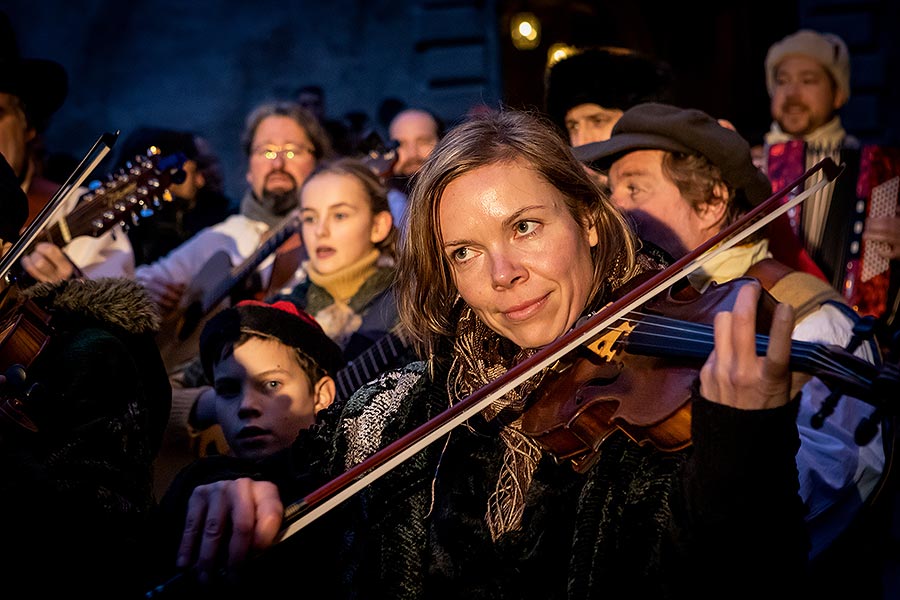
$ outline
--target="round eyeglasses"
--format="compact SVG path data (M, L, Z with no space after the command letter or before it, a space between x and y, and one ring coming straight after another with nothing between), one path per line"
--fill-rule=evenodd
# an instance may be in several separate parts
M314 150L312 147L292 144L287 144L283 146L268 145L255 147L252 150L253 156L266 159L266 160L273 161L280 156L284 160L288 161L292 160L296 160L308 154L313 154Z

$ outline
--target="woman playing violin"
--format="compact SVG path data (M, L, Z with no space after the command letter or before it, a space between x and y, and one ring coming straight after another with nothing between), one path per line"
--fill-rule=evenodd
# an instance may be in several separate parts
M662 452L616 431L604 441L596 462L582 473L544 451L518 428L531 392L542 385L538 374L308 527L237 571L246 558L273 544L282 522L283 502L299 498L315 485L340 473L472 393L571 329L580 317L607 304L619 286L656 263L635 250L635 239L619 214L549 124L523 113L507 111L467 121L449 132L422 167L411 193L407 227L401 242L397 289L401 318L426 360L383 375L354 394L340 415L326 414L320 426L300 435L291 456L267 463L199 465L187 472L167 500L187 511L177 559L179 568L196 567L202 581L216 580L226 565L250 591L297 574L322 577L336 598L576 598L738 596L775 588L795 590L808 553L794 456L799 443L787 364L793 315L789 305L776 309L767 355L758 358L754 348L757 285L743 288L732 311L715 316L715 350L703 366L693 393L692 446L677 452ZM284 573L263 565L285 565Z

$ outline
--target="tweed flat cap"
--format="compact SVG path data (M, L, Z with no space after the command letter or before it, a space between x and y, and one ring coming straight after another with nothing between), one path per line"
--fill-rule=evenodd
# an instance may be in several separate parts
M754 207L771 195L771 184L768 179L752 162L749 143L736 132L720 125L717 120L700 110L679 108L671 105L644 102L627 110L613 128L610 139L602 142L595 142L574 148L575 157L599 170L607 170L622 155L638 150L652 149L703 156L719 169L725 182L743 193Z

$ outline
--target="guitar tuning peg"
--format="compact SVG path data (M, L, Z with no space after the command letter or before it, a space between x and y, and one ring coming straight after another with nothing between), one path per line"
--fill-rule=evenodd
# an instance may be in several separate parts
M130 215L131 220L133 225L137 226L138 225L140 221L139 217L136 212L135 214L133 211Z

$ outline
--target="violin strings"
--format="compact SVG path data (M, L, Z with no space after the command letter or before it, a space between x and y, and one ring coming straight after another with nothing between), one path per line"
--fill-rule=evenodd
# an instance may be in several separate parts
M634 311L632 314L642 318L623 317L623 321L640 326L640 335L650 338L699 345L708 353L714 345L713 325L687 322L670 317ZM792 340L791 356L802 366L816 367L824 371L832 371L848 379L860 381L862 386L871 386L871 379L859 373L827 354L823 344L796 340ZM763 353L768 343L768 336L757 334L756 341L758 352ZM675 350L684 350L683 346Z

